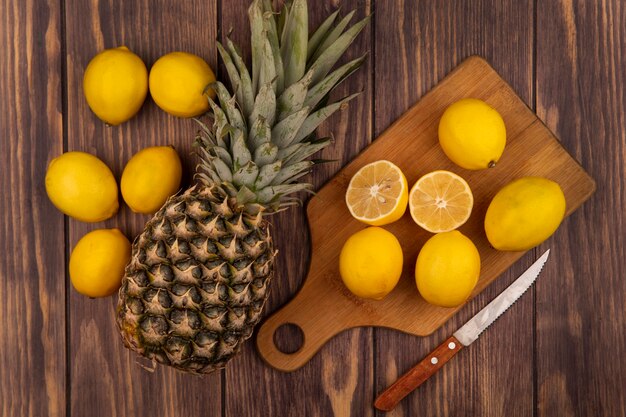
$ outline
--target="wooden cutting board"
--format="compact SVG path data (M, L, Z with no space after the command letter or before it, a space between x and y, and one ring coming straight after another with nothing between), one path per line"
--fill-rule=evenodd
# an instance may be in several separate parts
M414 279L414 269L418 251L431 235L416 225L407 211L402 219L385 227L399 239L404 251L404 270L398 285L387 297L379 301L361 299L351 294L342 283L338 268L339 253L347 238L367 226L352 218L344 202L344 193L353 174L365 164L381 159L390 160L401 168L406 176L410 187L420 176L437 169L451 170L466 179L473 191L475 203L471 218L459 230L472 239L480 253L482 263L481 276L471 298L480 292L525 253L523 252L500 252L490 247L484 232L483 219L489 203L497 191L511 180L525 176L543 176L558 182L565 193L568 215L577 209L596 190L594 181L560 144L556 138L495 71L480 57L470 57L438 84L320 190L308 203L307 213L311 235L312 255L308 276L299 292L289 303L266 320L260 327L257 338L258 351L267 363L281 371L292 371L302 366L332 337L342 331L357 326L383 326L419 336L429 335L447 321L459 308L440 308L427 303L419 296ZM480 98L498 110L504 119L507 130L507 146L496 168L478 171L465 170L453 164L439 147L437 133L439 120L446 107L464 97ZM276 328L288 323L301 327L305 340L299 350L290 354L280 352L273 341Z

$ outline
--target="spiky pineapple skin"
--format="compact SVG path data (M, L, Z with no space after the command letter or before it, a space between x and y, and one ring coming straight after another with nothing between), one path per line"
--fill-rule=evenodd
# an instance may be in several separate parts
M287 1L278 14L269 0L252 0L249 10L252 66L248 68L239 48L226 35L224 44L216 43L230 82L230 90L220 80L207 86L216 92L216 100L208 98L210 107L208 125L197 119L200 128L195 141L199 162L194 176L199 185L172 199L157 213L134 243L131 262L128 267L119 293L117 320L125 345L143 356L186 372L204 374L223 367L250 335L261 314L268 292L275 255L268 224L262 217L301 203L296 193L313 189L304 178L318 161L308 159L331 143L331 137L317 137L315 131L320 124L359 94L353 94L335 101L330 99L331 91L363 63L365 55L332 69L367 22L369 16L350 26L354 10L337 22L338 10L331 14L309 38L307 0Z
M126 269L119 293L117 312L117 323L125 345L143 356L186 372L205 374L221 368L236 354L243 342L251 336L254 327L260 320L272 276L275 256L269 223L259 215L253 216L245 214L233 199L217 186L196 185L180 195L172 197L146 225L144 231L133 243L132 259Z

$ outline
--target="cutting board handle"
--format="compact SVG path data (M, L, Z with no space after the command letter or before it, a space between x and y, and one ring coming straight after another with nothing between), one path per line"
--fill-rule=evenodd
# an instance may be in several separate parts
M271 316L260 326L257 337L257 348L262 358L271 366L279 370L286 372L294 371L306 364L328 340L346 328L339 322L325 315L323 310L312 308L316 302L315 297L305 296L301 292L289 303ZM280 326L291 324L300 328L303 333L303 339L302 346L296 351L292 353L286 353L279 350L275 343L274 335Z

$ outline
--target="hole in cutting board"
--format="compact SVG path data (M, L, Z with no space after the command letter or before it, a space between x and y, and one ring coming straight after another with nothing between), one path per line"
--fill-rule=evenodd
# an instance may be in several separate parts
M286 354L291 354L296 352L301 349L304 343L304 334L302 330L298 325L291 323L285 323L277 328L273 336L274 343L278 350Z

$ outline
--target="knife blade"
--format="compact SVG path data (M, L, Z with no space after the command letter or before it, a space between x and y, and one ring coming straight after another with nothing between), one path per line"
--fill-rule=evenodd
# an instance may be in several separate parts
M528 290L538 277L549 256L549 249L508 287L493 300L414 367L406 373L379 395L374 404L377 409L384 411L390 411L405 397L430 377L455 355L458 351L476 341L480 334L496 320Z

